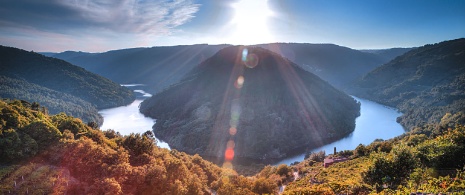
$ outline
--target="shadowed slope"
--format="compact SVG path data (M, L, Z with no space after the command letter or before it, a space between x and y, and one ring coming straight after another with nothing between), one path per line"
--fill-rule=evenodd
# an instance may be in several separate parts
M359 114L359 106L354 99L341 92L316 76L303 70L293 63L265 49L254 47L237 46L225 48L193 69L178 83L141 103L141 112L157 120L155 127L155 134L163 140L169 143L172 148L191 153L198 153L205 156L211 156L231 158L237 157L257 159L275 159L282 158L292 153L300 152L307 148L314 147L342 137L353 131L355 126L355 119Z

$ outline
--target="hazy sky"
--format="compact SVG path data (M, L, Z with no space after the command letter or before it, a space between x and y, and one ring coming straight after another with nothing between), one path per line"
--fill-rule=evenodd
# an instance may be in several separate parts
M403 47L419 46L457 38L465 37L465 0L255 0L1 0L0 5L0 44L30 50L59 52L67 50L98 52L123 48L194 44L200 43L217 44L225 43L234 44L252 44L274 42L332 43L357 49Z

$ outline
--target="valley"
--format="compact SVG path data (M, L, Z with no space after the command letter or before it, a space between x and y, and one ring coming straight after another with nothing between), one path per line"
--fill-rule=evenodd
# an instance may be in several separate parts
M119 194L167 193L172 194L277 194L280 190L284 194L304 193L351 194L425 192L463 192L465 186L463 153L465 148L463 92L463 75L464 39L457 39L410 49L392 51L386 50L392 60L355 73L341 68L332 69L334 74L348 74L340 77L329 77L320 73L330 70L323 67L307 69L282 56L295 52L279 53L252 46L225 46L161 88L153 89L154 85L136 84L120 85L104 79L96 83L110 86L114 91L103 90L105 99L96 99L78 92L72 82L63 82L69 87L62 87L55 81L29 70L11 66L3 66L0 83L3 90L0 108L1 192L28 193L29 188L41 193L88 193L110 191ZM50 113L38 100L49 99L42 104L53 106L71 104L78 109L87 104L89 110L104 118L102 125L72 117L72 113ZM33 53L32 57L61 65L81 72L64 71L67 76L54 75L62 79L69 77L79 80L79 75L91 74L82 69L53 58L41 57ZM325 169L321 165L325 158L348 158ZM7 64L17 61L11 55L0 62ZM371 57L381 51L364 51ZM100 94L96 88L92 88L92 95ZM35 185L39 176L45 181ZM99 76L91 75L85 78L99 79ZM126 83L136 83L140 80L130 80ZM242 160L255 162L241 164ZM361 54L355 51L353 58ZM337 153L333 153L333 147L337 147Z

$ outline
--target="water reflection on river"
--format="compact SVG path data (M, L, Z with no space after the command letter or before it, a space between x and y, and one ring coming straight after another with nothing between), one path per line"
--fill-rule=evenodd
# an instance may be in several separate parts
M361 114L356 120L356 129L349 136L337 141L312 150L312 152L317 152L322 150L329 154L333 153L334 146L338 151L345 150L353 150L360 144L368 145L376 139L382 139L386 140L402 134L405 132L402 126L396 122L396 118L400 116L401 113L392 108L367 100L366 100L355 97L354 98L361 103L361 108L360 112ZM296 161L300 161L304 160L305 153L297 156L290 157L280 161L275 165L282 164L286 164L288 165Z
M346 150L353 150L361 143L366 145L371 143L376 139L389 139L402 134L404 130L401 125L396 122L396 118L402 114L393 109L374 102L354 97L356 100L361 102L361 115L356 120L356 127L353 133L342 139L324 146L311 150L315 152L323 150L328 154L332 153L333 147L337 147L337 151ZM139 111L139 104L145 99L152 95L143 91L141 85L124 85L133 89L137 96L136 100L128 106L124 106L98 111L105 118L101 130L112 129L119 132L123 135L128 135L131 133L143 133L151 129L156 120L144 116ZM304 154L299 155L287 158L275 164L290 164L296 161L302 161L304 158ZM169 148L168 144L158 140L157 145L164 148Z
M139 112L139 106L142 101L146 98L150 97L152 95L140 89L134 89L141 85L123 85L135 90L134 91L137 97L136 100L129 105L107 109L101 110L98 112L104 117L104 122L100 129L105 130L112 129L118 132L122 135L128 135L131 133L143 133L147 131L152 131L152 127L155 123L155 120L145 116ZM164 148L169 148L168 144L157 139L157 146Z

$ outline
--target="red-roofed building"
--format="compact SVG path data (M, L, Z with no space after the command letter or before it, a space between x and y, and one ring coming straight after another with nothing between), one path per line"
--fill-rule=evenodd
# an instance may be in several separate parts
M349 160L348 158L344 157L340 158L325 158L324 161L323 166L326 168L335 163L342 162Z

